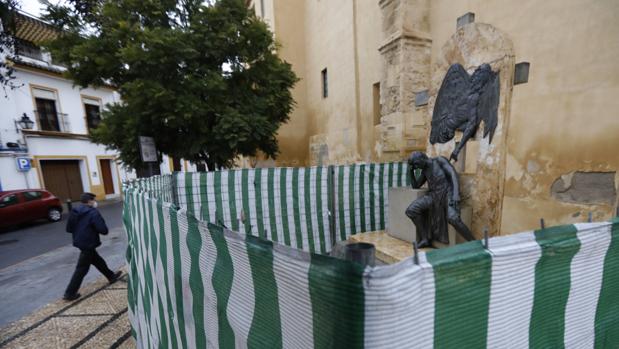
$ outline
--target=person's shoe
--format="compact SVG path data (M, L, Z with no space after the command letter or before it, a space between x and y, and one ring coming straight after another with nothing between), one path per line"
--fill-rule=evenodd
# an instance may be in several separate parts
M72 295L65 295L63 296L63 300L68 301L73 301L81 297L81 294L77 293L76 293Z
M109 283L110 285L113 284L119 280L122 275L122 271L118 271L116 272L115 272L113 277L110 280L109 278Z

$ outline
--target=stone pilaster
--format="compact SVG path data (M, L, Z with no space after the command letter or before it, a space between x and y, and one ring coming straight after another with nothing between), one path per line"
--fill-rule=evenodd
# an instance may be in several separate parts
M429 15L430 7L429 0L381 0L379 4L382 12L382 20L383 42L379 50L383 61L383 66L380 89L381 101L381 123L375 128L377 143L375 147L378 158L382 160L395 160L402 159L412 150L425 150L429 124L426 117L428 110L426 105L415 107L415 94L428 89L430 83L431 67L431 40L429 32Z

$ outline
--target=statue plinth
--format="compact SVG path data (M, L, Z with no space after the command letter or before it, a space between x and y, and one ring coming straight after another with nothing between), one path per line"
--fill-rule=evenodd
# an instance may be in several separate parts
M392 236L401 240L406 241L411 243L416 240L417 236L416 228L413 223L404 213L412 201L426 194L427 189L414 189L410 187L393 187L388 189L388 200L389 204L388 215L388 222L387 233Z

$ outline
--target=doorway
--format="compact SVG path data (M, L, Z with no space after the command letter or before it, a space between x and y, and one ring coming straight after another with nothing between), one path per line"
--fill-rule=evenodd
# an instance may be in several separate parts
M73 201L79 201L81 195L84 191L80 169L79 160L40 160L40 164L45 188L62 200L63 202L69 199Z
M108 159L99 159L100 171L105 193L106 195L115 194L114 186L114 182L112 174L111 165L111 161Z

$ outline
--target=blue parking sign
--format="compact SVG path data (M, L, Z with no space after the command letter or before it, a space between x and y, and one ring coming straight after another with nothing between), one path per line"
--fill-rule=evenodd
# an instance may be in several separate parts
M29 171L31 168L31 162L29 158L25 157L17 157L16 160L18 171L25 172Z

